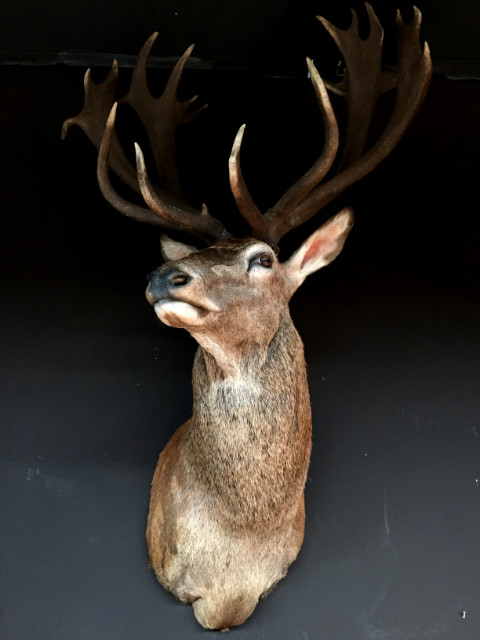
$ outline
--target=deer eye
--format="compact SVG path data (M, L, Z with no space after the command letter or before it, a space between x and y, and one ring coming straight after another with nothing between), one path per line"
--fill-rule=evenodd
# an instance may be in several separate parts
M271 257L268 254L264 254L259 257L259 262L263 267L267 268L271 268L273 262Z
M263 254L258 254L254 256L250 259L248 270L250 270L255 267L262 267L270 270L273 264L273 259L271 255L267 253L261 253Z

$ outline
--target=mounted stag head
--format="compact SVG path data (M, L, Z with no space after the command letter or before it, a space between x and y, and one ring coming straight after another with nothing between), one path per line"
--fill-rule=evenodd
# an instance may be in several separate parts
M307 275L329 264L340 252L352 224L352 212L347 207L320 227L285 263L278 262L276 248L283 235L303 223L352 184L369 172L394 149L422 103L432 72L428 47L419 45L420 12L415 9L413 20L407 25L397 15L398 69L394 74L381 71L383 31L371 7L366 4L371 32L365 40L359 38L356 13L349 30L340 30L322 18L318 18L336 41L347 67L343 81L335 86L323 82L311 61L307 61L326 131L324 148L315 164L266 213L260 213L243 180L239 159L244 127L239 130L230 158L230 182L238 208L252 230L249 238L232 238L221 222L210 215L205 205L198 211L184 201L174 161L175 129L196 114L187 110L193 100L181 103L175 98L180 77L192 49L188 49L174 68L162 97L154 100L146 87L146 62L156 34L149 39L139 55L129 93L122 101L134 107L149 135L162 186L151 185L140 148L136 145L137 170L128 163L114 130L116 107L113 96L118 71L116 62L104 83L95 86L87 71L85 105L80 115L64 122L63 136L73 123L81 127L99 150L97 171L101 192L114 207L131 218L166 228L179 228L210 242L203 250L163 237L162 250L166 263L149 275L147 298L164 324L187 329L199 344L193 368L193 411L191 419L179 428L162 452L153 479L147 534L150 561L161 584L181 600L192 604L198 621L206 628L225 629L241 624L253 611L257 603L282 578L301 547L304 530L304 489L311 448L311 414L302 342L289 316L288 301ZM394 87L398 91L394 111L380 138L365 150L365 144L378 95ZM332 172L339 146L338 125L325 87L348 98L348 123L342 154ZM128 202L115 192L109 180L109 165L125 183L142 194L148 209Z

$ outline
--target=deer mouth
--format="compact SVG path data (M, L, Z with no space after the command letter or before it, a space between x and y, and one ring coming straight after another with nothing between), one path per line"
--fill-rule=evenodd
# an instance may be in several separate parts
M203 324L208 316L219 311L218 307L208 307L204 305L199 305L195 303L172 299L173 298L166 298L157 301L153 304L156 315L164 324L174 327L179 327L198 326Z

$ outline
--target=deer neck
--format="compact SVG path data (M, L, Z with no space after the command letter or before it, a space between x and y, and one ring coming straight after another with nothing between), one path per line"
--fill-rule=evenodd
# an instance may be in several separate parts
M285 314L281 319L278 329L269 344L263 349L250 348L242 363L240 375L228 376L212 354L200 346L196 355L193 371L194 404L189 441L189 452L195 462L194 467L199 481L204 484L206 494L216 496L217 503L226 507L223 516L235 520L235 526L253 526L271 518L274 511L284 510L287 495L295 505L303 491L310 454L311 426L311 414L302 343L289 315Z
M252 393L258 384L260 389L268 389L272 383L275 387L279 377L283 374L287 375L298 368L304 369L305 365L302 342L287 310L280 317L278 326L266 340L247 339L238 331L232 330L219 337L212 337L208 335L193 334L199 345L193 368L193 388L198 392L198 399L203 398L205 393L219 385L233 394L252 385Z

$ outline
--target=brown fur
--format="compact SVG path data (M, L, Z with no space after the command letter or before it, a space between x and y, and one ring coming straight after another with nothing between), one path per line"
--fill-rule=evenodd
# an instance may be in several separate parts
M352 222L349 216L326 227L320 243L317 231L286 264L279 264L268 245L252 239L230 241L198 252L186 248L184 257L157 270L161 278L173 272L189 275L188 283L156 295L152 284L146 294L164 323L188 329L200 344L193 366L193 410L191 419L179 428L160 455L152 485L147 534L150 561L161 584L182 601L192 603L195 615L204 628L225 629L241 624L252 613L260 597L267 594L284 575L301 548L304 532L304 490L311 449L311 414L302 342L291 320L288 309L288 299L310 271L324 265L318 251L322 245L322 255L340 249ZM272 257L273 265L266 269L254 261L261 252ZM176 244L174 255L181 255Z

